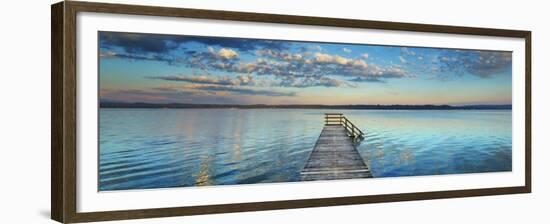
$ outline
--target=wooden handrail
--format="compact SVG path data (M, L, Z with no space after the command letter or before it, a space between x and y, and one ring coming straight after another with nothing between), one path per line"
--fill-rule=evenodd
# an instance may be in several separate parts
M325 113L325 125L342 125L346 130L350 136L350 137L354 138L358 138L362 139L364 135L364 133L348 119L341 113Z

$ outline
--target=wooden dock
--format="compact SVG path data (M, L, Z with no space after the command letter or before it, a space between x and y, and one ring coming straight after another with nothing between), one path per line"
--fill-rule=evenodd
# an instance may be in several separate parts
M301 181L324 180L347 179L364 178L371 178L372 174L355 147L356 142L363 140L363 132L341 114L337 113L325 114L325 125L305 166L301 172Z

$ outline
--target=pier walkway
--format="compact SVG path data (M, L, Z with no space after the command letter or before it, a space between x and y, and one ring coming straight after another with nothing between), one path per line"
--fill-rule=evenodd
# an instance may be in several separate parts
M363 178L372 178L372 174L355 147L355 143L363 140L363 132L352 123L341 113L329 113L325 115L325 125L305 166L301 172L301 181L322 180L348 179Z

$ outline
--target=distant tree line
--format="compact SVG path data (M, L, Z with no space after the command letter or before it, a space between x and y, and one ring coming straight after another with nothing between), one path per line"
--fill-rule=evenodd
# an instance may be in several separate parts
M269 109L349 109L372 110L501 110L512 109L512 105L468 105L462 106L440 105L299 105L295 104L291 105L277 105L255 104L246 105L228 104L194 104L172 103L142 103L138 102L136 103L114 102L100 102L100 108L169 108L184 109L201 108L205 109L212 108L227 108L250 109L260 109L264 108Z

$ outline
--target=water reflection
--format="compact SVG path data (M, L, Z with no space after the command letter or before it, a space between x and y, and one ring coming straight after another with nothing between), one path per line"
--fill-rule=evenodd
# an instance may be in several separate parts
M100 190L135 189L192 186L298 181L300 172L322 129L324 110L272 110L268 109L248 110L208 109L163 110L131 109L100 109ZM350 110L342 111L366 134L365 140L356 146L376 177L382 177L460 173L504 171L511 171L511 111L378 111Z
M209 171L209 162L210 164L209 158L206 158L201 161L199 171L196 178L195 185L200 186L205 186L212 185L210 178Z

